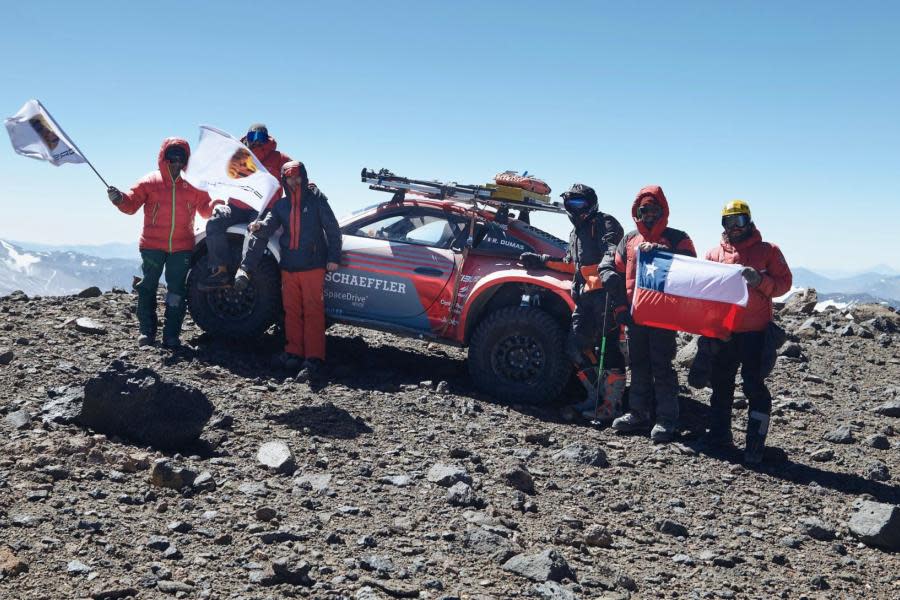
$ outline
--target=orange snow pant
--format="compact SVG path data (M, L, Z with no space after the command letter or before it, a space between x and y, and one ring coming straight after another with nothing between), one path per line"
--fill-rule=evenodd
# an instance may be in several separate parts
M286 352L308 358L325 359L325 320L323 294L325 269L319 269L294 272L282 271L282 299L285 316Z

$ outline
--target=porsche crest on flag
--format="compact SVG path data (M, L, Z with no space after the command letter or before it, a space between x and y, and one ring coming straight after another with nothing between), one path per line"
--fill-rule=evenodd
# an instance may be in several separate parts
M28 101L15 115L6 119L5 123L13 148L18 154L37 159L47 161L56 166L67 163L83 163L87 161L52 118L38 100L33 99Z
M256 210L261 211L272 197L280 188L280 181L270 174L256 156L239 141L228 133L209 126L200 126L200 141L192 153L187 167L183 174L185 180L198 189L208 192L212 198L224 200L231 198L242 201Z

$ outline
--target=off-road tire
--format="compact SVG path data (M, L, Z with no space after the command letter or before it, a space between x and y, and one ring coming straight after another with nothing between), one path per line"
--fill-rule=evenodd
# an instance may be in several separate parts
M209 270L205 252L193 265L188 278L188 306L193 320L204 331L216 337L233 340L242 340L260 337L281 315L281 293L280 270L273 257L266 255L252 274L247 288L238 294L232 287L206 292L200 291L197 286L200 277L206 277ZM237 237L229 242L231 253L239 258L242 244Z
M538 308L514 306L502 308L487 316L477 327L470 341L468 359L470 373L476 385L482 390L500 400L507 402L538 404L549 401L557 397L565 385L571 371L571 364L564 351L565 333L559 323L548 313Z

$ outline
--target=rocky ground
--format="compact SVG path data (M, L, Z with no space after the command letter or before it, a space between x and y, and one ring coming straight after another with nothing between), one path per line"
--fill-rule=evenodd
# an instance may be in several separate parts
M741 466L738 456L710 456L696 450L695 435L707 415L708 392L682 388L684 430L677 443L656 447L645 437L621 437L578 420L564 404L540 408L499 404L471 389L464 351L342 326L329 330L330 382L325 388L298 383L268 367L268 353L277 349L274 337L253 347L221 345L205 339L189 321L185 329L189 346L176 353L135 346L134 296L111 293L98 296L32 299L15 294L0 300L0 597L13 599L104 598L532 598L897 598L900 594L900 555L873 545L900 543L896 537L860 537L859 511L887 511L867 518L890 520L890 505L900 504L900 473L899 316L877 306L858 309L807 316L798 302L778 315L790 335L769 383L776 400L767 463L756 471ZM167 453L87 430L70 422L87 380L117 359L117 368L151 367L164 381L201 389L215 409L199 443ZM740 441L747 410L735 410L733 426Z

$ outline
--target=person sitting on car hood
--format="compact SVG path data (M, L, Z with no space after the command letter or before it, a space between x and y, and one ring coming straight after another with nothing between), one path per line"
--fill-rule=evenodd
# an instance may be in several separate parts
M612 306L607 297L604 281L615 272L609 260L605 275L599 270L604 257L611 257L623 235L623 228L615 218L598 210L598 200L595 190L585 184L575 184L562 195L565 209L573 225L566 256L561 260L551 260L549 256L523 252L520 259L526 268L546 267L559 271L573 274L572 293L576 306L571 319L571 330L567 342L567 352L578 368L578 376L590 393L585 401L575 407L587 418L609 421L620 415L625 383L625 359L618 345L619 326L609 313ZM597 381L597 359L593 351L600 339L606 336L604 368L601 381ZM600 392L603 399L602 405L592 396Z
M164 347L178 347L182 323L186 312L186 280L194 247L194 220L197 213L209 218L215 203L208 194L193 187L180 177L189 159L190 149L188 142L179 138L167 138L163 142L158 155L158 169L143 177L126 194L111 185L107 190L110 201L123 213L134 214L140 207L144 208L144 224L139 246L142 259L142 277L135 287L138 293L137 312L140 334L137 343L142 346L154 344L157 331L156 295L160 277L165 269L167 289L163 341Z
M217 207L206 225L206 238L209 272L207 277L198 283L198 290L207 291L229 287L232 283L232 278L228 268L228 259L229 253L227 237L227 228L240 223L250 223L261 216L247 204L232 198L228 202ZM258 123L250 126L248 132L241 140L272 175L280 174L283 165L292 160L289 156L277 150L277 141L269 135L265 124ZM263 217L274 202L285 194L280 190L273 195L268 205L262 212ZM241 279L239 288L245 288L249 280L246 273L238 273L236 279ZM265 243L257 246L260 253L264 251Z
M286 343L284 352L276 357L276 365L291 370L301 368L297 380L305 380L319 376L325 359L325 319L323 297L325 272L338 270L342 243L339 226L325 195L314 185L309 183L305 166L300 161L290 161L281 168L281 179L286 195L277 201L262 221L252 223L250 227L252 233L250 245L265 244L265 240L280 227L284 229L279 240ZM262 255L248 250L241 265L242 270L252 273Z

